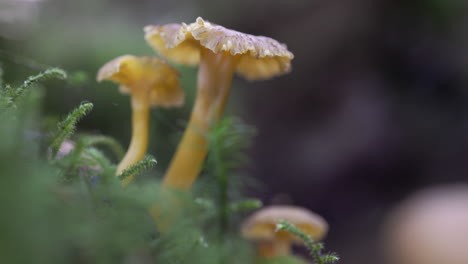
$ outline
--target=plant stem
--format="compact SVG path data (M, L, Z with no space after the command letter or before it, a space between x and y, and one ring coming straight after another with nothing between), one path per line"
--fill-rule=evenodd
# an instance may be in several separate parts
M224 240L224 236L226 233L229 223L229 203L228 198L229 180L227 176L227 171L225 166L223 166L222 147L224 138L222 137L225 135L214 133L211 137L210 158L210 162L214 168L214 173L217 180L218 186L218 196L217 203L218 207L219 235L219 240L221 244Z
M142 92L138 93L133 93L131 98L132 116L132 134L131 141L129 148L124 157L117 167L116 176L120 175L123 171L136 163L141 160L142 160L146 153L148 142L149 109L149 101L148 96ZM122 180L122 184L126 185L131 182L135 175L132 175Z
M200 172L208 150L208 144L207 135L211 126L221 118L228 97L234 71L238 61L238 56L233 56L226 52L216 54L207 49L203 48L201 52L201 59L198 73L197 94L190 120L182 139L173 158L163 181L162 185L182 190L188 190L196 179Z

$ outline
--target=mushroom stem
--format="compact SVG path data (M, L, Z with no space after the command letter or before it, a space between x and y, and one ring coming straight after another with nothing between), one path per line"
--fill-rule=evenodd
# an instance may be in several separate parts
M120 175L123 171L136 163L142 159L146 153L148 142L149 109L149 97L146 93L140 92L134 92L131 97L132 117L132 135L130 144L127 152L122 160L119 164L117 168L116 175ZM126 185L131 182L135 175L133 175L122 180L122 184Z
M291 244L289 240L281 239L275 239L271 241L263 241L259 242L257 249L257 255L260 257L266 257L285 256L290 255L291 251Z
M211 126L221 118L228 97L232 79L235 68L239 60L239 56L232 56L229 52L215 53L202 47L200 64L198 73L197 94L189 122L182 139L172 160L163 181L163 185L178 189L185 190L189 189L199 174L208 150L208 144L207 135Z

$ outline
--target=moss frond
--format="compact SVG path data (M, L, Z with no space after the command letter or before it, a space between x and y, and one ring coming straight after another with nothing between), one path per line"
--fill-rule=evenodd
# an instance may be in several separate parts
M250 211L255 210L263 206L263 204L261 200L255 199L246 199L239 201L230 203L229 208L229 209L231 213L236 213Z
M56 158L55 157L63 142L71 136L74 132L76 128L76 125L80 119L87 115L91 111L93 107L93 103L83 103L78 107L71 112L63 121L58 124L58 128L51 142L50 147L52 154L52 158Z
M125 150L119 142L113 138L108 136L100 135L84 135L79 138L81 138L85 141L87 146L103 145L109 148L115 154L117 159L120 160L125 154Z
M118 177L119 180L123 180L128 177L132 175L137 175L149 170L154 167L157 163L156 159L150 156L146 156L145 158L122 172Z
M219 234L221 236L227 232L230 224L230 219L235 210L241 209L240 204L232 206L230 201L238 197L233 197L236 192L236 185L231 176L233 170L239 167L246 159L244 151L250 144L251 139L254 134L254 130L249 126L243 123L240 119L232 117L225 117L213 127L209 135L207 136L209 144L209 151L207 163L209 174L212 174L216 180L216 191L215 195L216 207L218 218Z
M20 98L35 84L42 81L53 79L66 80L67 76L66 72L58 68L52 68L33 76L31 76L26 80L24 81L22 85L15 89L7 89L8 94L7 94L10 98L10 105L14 105L17 101Z

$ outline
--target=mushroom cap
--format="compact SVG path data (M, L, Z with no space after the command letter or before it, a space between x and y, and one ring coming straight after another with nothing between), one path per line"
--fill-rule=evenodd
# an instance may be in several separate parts
M468 263L468 185L463 183L458 185L451 185L432 187L414 194L395 209L389 216L384 231L385 250L392 263L405 264L433 264L437 263L458 264Z
M200 51L203 47L208 49L215 53L225 52L233 56L238 55L240 56L236 71L247 79L252 80L268 79L274 76L286 73L291 70L291 61L294 56L287 48L285 44L280 43L274 39L262 36L256 36L239 32L205 21L199 16L196 21L188 25L184 23L180 24L150 25L145 27L145 38L150 45L161 54L167 58L179 64L192 65L197 65L200 60Z
M328 224L322 217L312 212L305 208L293 206L269 206L259 210L248 218L244 223L242 227L242 233L244 237L254 240L266 240L283 239L290 240L293 242L302 243L300 239L286 231L276 231L276 225L281 220L286 220L309 235L315 241L321 240L326 234L328 230Z
M110 80L120 84L120 91L123 93L132 93L145 88L149 94L149 98L151 106L160 106L164 107L181 106L184 102L184 94L181 88L178 80L179 74L176 70L160 58L149 56L143 56L123 55L112 60L102 66L97 75L97 81Z

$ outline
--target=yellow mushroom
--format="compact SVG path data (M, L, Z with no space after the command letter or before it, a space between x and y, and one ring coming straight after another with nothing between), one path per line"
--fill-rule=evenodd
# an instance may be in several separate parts
M191 65L199 65L197 89L197 94L188 126L168 169L163 181L164 185L179 189L189 189L197 177L207 153L207 144L206 135L213 124L219 120L222 115L228 96L234 71L249 80L256 80L267 79L290 71L293 54L287 50L286 46L268 37L245 34L205 21L200 17L193 23L188 25L184 23L150 26L145 27L145 38L152 47L168 59L180 64Z
M178 76L178 72L163 60L155 57L147 56L139 56L125 55L114 59L103 66L99 71L97 75L97 81L110 80L120 84L120 91L124 93L129 93L131 97L132 117L132 134L130 146L126 154L117 167L116 175L120 174L126 169L133 165L142 159L146 153L148 142L149 112L150 106L170 107L183 105L184 99L184 94L179 85ZM133 176L126 178L123 182L124 186L132 180Z
M303 243L299 238L285 231L276 231L276 225L281 220L286 220L310 236L314 241L318 241L325 237L328 230L328 224L322 217L310 211L305 208L293 206L269 206L261 209L248 218L242 225L242 235L246 238L257 241L257 255L262 258L266 258L291 255L291 243Z

